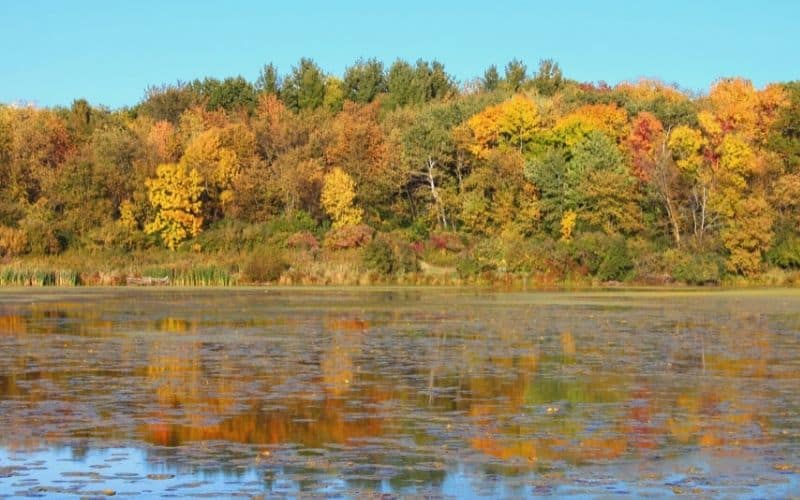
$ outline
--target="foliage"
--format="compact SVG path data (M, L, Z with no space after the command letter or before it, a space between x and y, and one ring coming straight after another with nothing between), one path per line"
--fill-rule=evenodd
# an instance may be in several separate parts
M395 265L395 258L392 246L385 238L379 236L375 238L364 247L362 258L363 262L367 268L378 272L383 275L389 275L394 271Z
M673 271L673 275L677 280L685 282L691 285L699 285L716 284L720 282L722 278L723 262L719 256L711 254L692 254L684 256L681 262L677 264Z
M336 250L356 248L366 245L372 238L374 231L372 228L366 225L361 224L359 225L349 225L338 228L334 228L328 233L324 243L327 248Z
M355 192L355 183L350 176L341 169L337 167L325 175L321 197L322 204L326 211L333 221L333 228L338 229L349 226L355 226L361 223L363 211L354 206Z
M800 237L793 234L787 234L780 237L766 253L766 260L773 265L786 269L800 269Z
M253 83L238 75L150 87L137 105L113 111L78 98L68 107L51 109L0 104L0 257L4 261L106 254L151 259L209 255L230 261L258 252L288 252L304 266L320 266L358 256L368 268L398 276L416 269L417 256L443 274L481 279L517 273L535 273L538 279L668 280L670 274L689 283L718 283L725 273L756 281L769 265L796 268L800 234L800 84L794 82L757 87L743 78L720 79L704 94L691 94L659 81L646 79L614 85L570 81L555 61L543 59L534 73L522 60L514 59L504 67L489 66L481 77L459 86L440 61L395 61L388 66L376 59L358 59L340 75L328 73L311 59L303 58L285 75L268 62ZM166 268L189 283L234 283L238 271L231 265L174 266ZM251 280L293 280L305 271L275 272L253 257ZM19 281L58 283L58 266L39 275L21 273Z
M190 170L183 164L163 164L158 167L155 178L146 180L149 201L157 210L154 220L146 225L145 230L148 234L159 234L162 240L167 247L174 250L180 242L189 237L197 236L201 231L203 220L201 213L202 203L199 198L203 190L200 176L195 168Z
M603 281L624 281L629 277L634 267L634 263L629 253L625 238L616 238L605 250L604 254L596 273L597 278Z
M14 257L24 254L28 249L28 237L25 231L20 229L3 226L0 226L0 257Z
M246 261L241 271L240 279L242 283L255 284L273 282L277 281L284 272L289 269L290 265L283 253L275 248L267 247L254 252Z

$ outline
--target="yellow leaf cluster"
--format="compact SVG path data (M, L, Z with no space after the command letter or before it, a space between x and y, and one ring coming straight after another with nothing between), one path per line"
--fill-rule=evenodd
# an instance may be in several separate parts
M515 95L510 99L497 105L489 107L469 119L466 123L473 135L473 141L468 146L469 151L479 158L487 158L491 149L502 147L509 147L521 149L533 140L541 127L541 117L536 103L528 97L521 95Z
M730 271L750 276L760 272L762 252L768 249L773 236L772 228L773 224L773 213L767 201L760 197L752 197L739 200L734 206L734 213L729 224L722 232L723 241L729 254L726 266Z
M678 126L671 133L668 144L673 153L676 158L676 164L683 172L694 173L699 169L703 161L702 154L702 150L705 145L705 140L700 131L687 126Z
M554 132L566 145L571 147L580 142L592 131L599 131L618 142L624 137L628 135L628 116L626 111L615 104L596 104L581 106L557 121Z
M698 115L701 126L706 133L713 137L720 138L722 134L737 133L750 141L764 139L782 108L788 104L788 98L784 90L780 86L771 85L760 91L756 90L751 81L740 78L731 78L718 81L712 87L708 97L707 109Z
M121 203L119 208L120 214L119 224L128 231L132 232L138 229L138 222L135 215L134 205L128 200L126 200Z
M201 195L203 191L201 176L195 168L189 169L182 163L177 164L163 164L158 166L155 178L145 180L148 191L148 198L151 204L156 210L155 220L145 226L145 232L149 234L159 234L167 247L174 250L179 243L187 238L197 236L200 232L203 224Z
M8 256L13 257L25 253L28 243L28 238L26 232L23 230L0 225L0 256Z
M323 177L323 185L321 195L321 202L325 210L333 221L332 227L336 229L347 226L354 226L361 223L363 215L363 210L354 206L355 194L355 183L351 177L345 172L341 168L335 167Z
M636 82L622 82L616 86L616 90L630 97L632 101L641 102L652 102L661 99L674 103L682 102L688 100L687 96L677 89L657 80L643 78Z
M576 225L577 219L577 212L569 210L565 212L562 217L560 225L561 241L567 241L571 240L572 234Z

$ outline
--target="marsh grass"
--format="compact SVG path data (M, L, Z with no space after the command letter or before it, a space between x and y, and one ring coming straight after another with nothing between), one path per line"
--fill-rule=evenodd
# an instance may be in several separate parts
M203 287L232 286L238 284L238 277L225 266L205 265L201 266L177 267L153 267L145 269L141 274L146 277L156 278L160 279L166 277L170 285L186 287Z
M0 271L0 286L27 286L40 287L49 286L72 287L80 285L81 281L79 273L74 270L56 270L28 267L7 266Z

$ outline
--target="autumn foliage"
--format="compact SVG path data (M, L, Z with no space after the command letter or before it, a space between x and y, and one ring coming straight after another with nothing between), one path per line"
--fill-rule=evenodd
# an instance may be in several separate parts
M239 247L269 245L327 260L335 249L360 247L388 232L394 248L414 248L415 258L441 260L443 270L462 264L462 269L555 275L595 275L611 253L633 259L632 277L677 276L697 262L721 262L704 268L755 279L773 265L792 271L800 230L800 84L779 82L760 89L743 78L721 78L703 95L693 95L659 81L643 80L615 85L580 83L565 78L557 64L545 60L530 77L522 61L508 63L505 78L493 66L480 80L459 88L439 61L396 62L387 67L375 60L360 60L341 77L327 74L310 59L304 59L285 76L268 64L254 86L242 78L214 79L150 88L142 102L129 109L111 111L77 99L70 108L39 109L0 104L0 260L23 259L30 255L157 248L205 250L204 245L223 240L231 249L237 239L250 238ZM464 242L458 251L438 252L429 235L442 233Z

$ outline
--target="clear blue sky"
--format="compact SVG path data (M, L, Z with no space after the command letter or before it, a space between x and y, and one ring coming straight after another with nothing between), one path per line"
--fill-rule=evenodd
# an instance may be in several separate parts
M473 79L493 62L500 68L513 57L523 59L533 71L541 58L554 58L568 77L584 81L604 80L610 83L646 76L660 78L692 90L703 90L718 77L738 75L752 79L759 87L767 82L800 79L800 1L670 0L663 2L637 1L463 1L408 0L400 2L364 1L187 1L119 0L85 1L0 0L0 47L3 61L0 76L0 102L35 101L40 105L67 105L80 96L111 108L138 103L148 85L184 81L206 76L220 77L241 75L253 81L264 63L273 61L283 75L303 56L311 57L329 72L342 75L344 68L360 57L377 57L388 64L398 57L439 59L459 81Z

